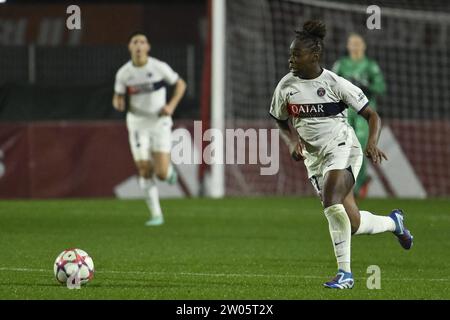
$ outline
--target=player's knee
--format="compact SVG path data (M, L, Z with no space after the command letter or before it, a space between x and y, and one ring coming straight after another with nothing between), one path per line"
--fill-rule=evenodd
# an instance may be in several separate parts
M139 176L144 177L148 176L147 175L147 173L145 169L141 167L139 168L138 169Z
M341 189L336 187L331 186L327 185L324 189L322 196L324 208L337 204L344 204L345 194Z
M330 200L332 199L324 199L323 203L323 207L326 208L327 208L336 204L338 204L341 202Z
M151 176L151 167L149 163L145 162L141 162L137 164L138 172L140 176L146 178L150 178Z
M343 197L340 196L332 193L333 194L324 194L322 195L322 199L323 207L326 208L336 204L342 204L343 202Z

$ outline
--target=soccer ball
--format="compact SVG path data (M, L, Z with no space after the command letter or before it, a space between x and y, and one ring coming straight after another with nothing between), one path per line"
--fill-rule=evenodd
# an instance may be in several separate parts
M56 278L59 283L70 285L85 284L93 279L94 273L94 264L92 258L88 254L88 253L80 249L74 248L65 250L56 258L54 265L54 273ZM79 273L77 278L76 273ZM68 281L66 281L70 278L69 284Z

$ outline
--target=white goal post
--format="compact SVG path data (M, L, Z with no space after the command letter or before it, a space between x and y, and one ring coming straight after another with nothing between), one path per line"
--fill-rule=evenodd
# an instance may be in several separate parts
M225 68L226 62L225 58L226 16L226 0L212 0L212 57L211 78L212 82L211 87L211 128L224 132L225 124L225 114L224 110L225 106ZM211 166L211 182L209 195L214 198L219 198L225 196L225 169L223 164L223 141L215 140L211 143L215 144L214 149L219 153L215 155L215 162Z

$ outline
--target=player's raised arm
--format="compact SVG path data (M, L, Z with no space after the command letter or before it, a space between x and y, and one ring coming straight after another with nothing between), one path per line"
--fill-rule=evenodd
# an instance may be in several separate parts
M369 136L367 146L365 152L367 157L371 158L374 163L381 163L383 159L388 160L386 154L377 147L377 145L381 129L381 121L379 116L377 112L368 106L366 106L359 114L364 117L367 121L369 126Z

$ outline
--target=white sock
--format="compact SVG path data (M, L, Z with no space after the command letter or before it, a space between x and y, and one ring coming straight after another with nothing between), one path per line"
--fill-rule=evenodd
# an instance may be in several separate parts
M148 207L150 211L153 218L160 217L162 217L162 211L160 206L158 189L154 180L155 179L148 179L141 177L139 179L139 183L145 194L147 198L146 201Z
M351 224L344 207L342 204L336 204L331 206L324 209L324 212L329 224L329 229L333 244L338 267L346 272L351 272L350 263L351 241Z
M391 231L391 232L395 231L395 222L388 216L383 216L375 215L367 211L360 211L360 225L357 231L356 231L355 235L364 234L373 234L382 233L387 231Z
M147 189L151 183L151 179L148 179L141 176L139 176L139 185L141 189L142 189L145 193Z

